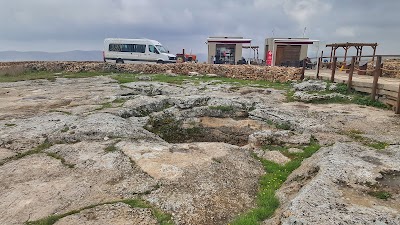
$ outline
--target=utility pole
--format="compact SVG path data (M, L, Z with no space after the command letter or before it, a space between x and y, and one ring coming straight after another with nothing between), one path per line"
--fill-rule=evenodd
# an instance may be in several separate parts
M305 35L307 27L304 27L303 36L304 39Z

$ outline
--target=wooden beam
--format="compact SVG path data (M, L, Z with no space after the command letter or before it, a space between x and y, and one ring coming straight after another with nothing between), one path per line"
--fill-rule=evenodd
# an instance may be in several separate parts
M355 43L347 42L345 43L341 43L327 44L326 47L341 47L348 46L352 47L359 46L368 46L370 47L379 45L376 43Z
M347 85L348 87L348 92L350 92L351 91L352 83L353 76L355 64L356 57L354 56L353 55L351 62L349 74L348 79Z
M376 99L376 92L378 85L378 80L382 73L381 65L382 57L383 56L378 56L377 59L374 74L373 84L371 94L371 98L374 102Z
M335 57L334 56L333 61L331 65L332 72L331 73L331 82L334 82L334 80L336 69L337 57Z

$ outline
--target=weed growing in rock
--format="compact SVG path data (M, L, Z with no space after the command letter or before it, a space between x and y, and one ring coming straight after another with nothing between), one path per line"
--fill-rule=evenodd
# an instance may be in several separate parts
M60 131L63 133L68 132L70 128L67 126L65 127Z
M103 103L101 107L100 107L95 110L101 110L109 108L112 108L113 107L112 103L108 102L107 103Z
M17 160L25 157L31 155L40 153L44 150L49 148L53 145L47 140L44 141L44 142L35 148L31 150L22 153L18 153L17 155L7 158L0 162L0 166L1 166L10 161Z
M362 136L363 133L361 131L355 130L350 130L342 133L342 134L346 135L356 141L364 145L374 148L378 150L382 150L386 148L389 144L384 142L376 141L372 139Z
M117 98L111 103L121 104L125 103L127 100L128 99L122 98Z
M10 124L6 123L5 126L10 127L16 126L16 124Z
M304 152L302 153L291 154L292 160L284 165L282 165L257 157L254 153L253 156L261 162L264 167L266 174L260 178L260 183L259 192L256 199L257 207L244 214L241 215L232 222L231 225L254 225L272 216L275 211L279 206L279 201L275 195L275 191L278 190L292 172L300 166L302 161L307 158L311 156L320 149L320 145L316 141L312 139L310 145L304 148Z
M126 200L115 201L103 203L95 204L76 210L71 211L63 214L58 215L54 215L35 221L31 221L24 223L27 225L53 225L59 220L67 216L76 214L81 212L81 211L94 208L98 206L119 203L124 203L128 205L133 208L148 208L152 210L153 217L154 216L155 216L160 225L171 225L175 224L173 223L171 215L163 213L162 211L153 207L147 202L141 199L124 199Z
M288 122L275 122L271 120L267 120L266 122L268 125L276 127L277 129L286 130L291 130L292 128L290 123Z
M391 198L392 195L388 192L384 191L371 191L369 192L368 193L368 194L375 197L383 200L387 200L387 199Z
M275 123L275 127L282 130L291 130L291 126L290 123L286 122L282 122L284 123Z
M113 145L107 146L105 149L106 152L113 152L118 151L118 149L115 145L114 143Z
M74 168L75 165L67 163L65 159L56 153L50 152L46 152L46 155L53 158L60 160L62 164L70 168Z

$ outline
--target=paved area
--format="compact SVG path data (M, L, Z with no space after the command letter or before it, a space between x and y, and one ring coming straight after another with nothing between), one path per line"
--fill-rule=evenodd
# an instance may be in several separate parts
M380 88L382 87L383 89L398 92L400 84L400 79L392 78L388 78L380 77L378 81L379 87ZM363 87L367 87L372 86L373 81L373 77L368 75L360 75L354 74L353 77L353 83L358 83L362 84ZM335 82L340 83L347 83L348 78L348 74L344 72L338 71L336 71L335 78ZM319 76L324 80L329 80L331 76L331 70L320 70L320 72ZM316 70L306 70L305 73L305 77L308 78L315 78L316 76Z

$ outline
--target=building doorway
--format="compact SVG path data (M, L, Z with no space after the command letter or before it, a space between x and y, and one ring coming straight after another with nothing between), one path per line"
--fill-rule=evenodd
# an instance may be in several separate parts
M217 44L216 46L215 63L218 64L229 64L234 65L235 63L235 51L236 45L234 44Z
M280 66L286 65L287 66L296 66L295 64L299 62L300 54L301 50L301 46L299 45L278 45L276 51L276 56L275 65Z

